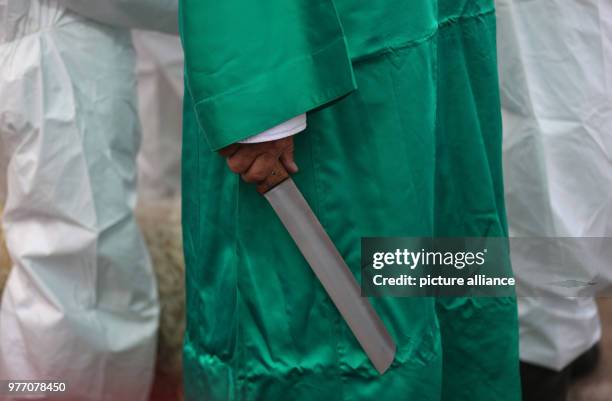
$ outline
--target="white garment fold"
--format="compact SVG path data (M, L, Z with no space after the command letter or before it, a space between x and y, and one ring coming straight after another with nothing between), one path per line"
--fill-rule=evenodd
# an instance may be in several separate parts
M0 379L26 380L54 379L67 382L69 392L62 395L61 400L98 401L147 401L153 375L159 315L158 294L149 256L133 215L136 198L136 158L140 132L136 102L135 56L129 31L98 23L73 13L51 0L0 0L0 146L9 159L7 200L3 222L7 243L14 265L4 292L0 312Z
M56 0L62 5L81 15L103 23L126 28L153 30L174 34L178 34L178 0Z
M256 135L249 137L239 143L258 143L271 141L280 139L291 136L303 131L307 128L307 115L304 113Z
M180 197L181 179L181 144L183 85L183 53L179 37L151 31L134 31L133 36L138 58L137 66L138 76L139 111L143 134L143 140L138 158L139 174L139 196L146 201Z
M612 34L612 3L608 1L525 0L497 0L499 61L504 124L504 168L508 217L511 237L612 237ZM591 297L566 298L552 294L541 298L519 298L521 360L553 369L560 370L599 340L601 331L595 300ZM604 251L577 246L568 255L580 275L587 274L600 280L611 280L611 275L600 269L610 263ZM517 288L519 295L537 290L532 280L535 274L523 267L534 264L533 255L526 251L513 253L512 262L521 285ZM543 263L538 266L538 273L554 277L560 270L558 266ZM574 241L589 248L588 239Z

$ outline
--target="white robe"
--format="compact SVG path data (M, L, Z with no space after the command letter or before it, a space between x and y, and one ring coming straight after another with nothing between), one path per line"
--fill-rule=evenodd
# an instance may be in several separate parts
M610 279L610 252L584 237L612 237L612 3L608 1L526 0L497 0L499 62L504 124L504 168L508 216L511 237L574 237L579 239L568 241L577 249L570 251L565 260L572 260L572 271L551 263L542 262L536 269L543 276L571 279L575 275L600 282ZM513 249L512 260L520 284L518 288L522 360L559 371L600 339L601 331L594 295L567 298L559 288L536 288L535 279L536 273L527 269L527 265L538 263L528 251L528 242L522 241L523 249ZM521 296L538 290L549 295L535 297Z
M136 93L135 55L129 30L99 23L75 13L54 0L0 0L0 145L8 160L8 190L3 223L8 246L14 265L4 292L0 312L0 379L24 380L54 379L67 382L69 392L60 397L64 400L105 401L146 401L153 375L159 315L158 294L149 256L133 215L136 198L136 159L140 138ZM151 27L151 11L156 0L146 0L151 6L136 15ZM175 5L169 20L176 19L176 1L159 0L160 9ZM92 13L99 7L126 2L90 1ZM100 19L113 22L107 8ZM129 24L129 19L117 14L120 24ZM165 30L168 25L166 19L158 20ZM86 2L69 2L78 7Z

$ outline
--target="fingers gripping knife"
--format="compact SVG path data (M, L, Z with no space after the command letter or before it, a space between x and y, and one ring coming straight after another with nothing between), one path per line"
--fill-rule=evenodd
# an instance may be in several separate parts
M367 299L361 297L360 289L357 281L295 184L283 166L279 162L271 176L257 187L258 191L267 199L337 308L378 372L382 374L388 369L395 357L396 345L380 318Z

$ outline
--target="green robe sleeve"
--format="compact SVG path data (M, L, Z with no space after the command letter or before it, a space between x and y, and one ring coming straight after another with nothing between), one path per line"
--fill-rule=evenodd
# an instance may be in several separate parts
M216 150L266 130L296 116L325 104L354 90L355 82L345 39L333 0L180 0L181 35L185 54L186 95L191 96L199 123L212 150Z

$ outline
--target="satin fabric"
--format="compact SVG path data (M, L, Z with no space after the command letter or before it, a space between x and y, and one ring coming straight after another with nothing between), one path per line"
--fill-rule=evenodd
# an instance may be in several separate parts
M517 318L514 298L380 298L372 301L397 343L397 356L389 371L381 376L376 372L265 199L229 171L224 160L212 151L308 110L308 131L295 136L296 158L301 170L294 179L358 279L361 236L505 236L506 228L501 171L501 128L496 66L494 6L489 0L270 1L265 4L243 1L223 2L182 0L181 28L186 57L186 93L184 109L183 182L184 238L187 267L187 329L184 350L186 400L383 400L519 400Z

